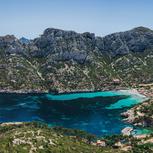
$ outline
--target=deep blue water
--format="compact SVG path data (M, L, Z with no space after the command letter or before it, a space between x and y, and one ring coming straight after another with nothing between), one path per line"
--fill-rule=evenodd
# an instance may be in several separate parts
M123 122L120 113L126 110L133 105L139 101L135 98L134 99L129 95L124 95L116 93L110 92L99 92L95 93L84 93L55 95L45 94L4 94L0 93L0 122L24 121L41 121L46 123L52 126L62 126L68 128L72 128L84 130L97 135L101 135L116 134L120 133L123 128L130 125ZM130 99L132 102L131 104Z

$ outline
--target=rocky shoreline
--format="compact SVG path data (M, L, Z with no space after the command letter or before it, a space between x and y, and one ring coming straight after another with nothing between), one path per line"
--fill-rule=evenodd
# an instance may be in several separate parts
M20 94L24 93L22 94L39 93L49 93L60 94L75 93L90 92L95 92L108 91L112 91L127 90L132 90L126 87L120 86L109 86L107 87L102 87L102 88L97 90L93 89L87 89L89 88L84 89L80 89L79 91L79 89L73 90L69 89L71 90L60 90L62 89L54 90L40 90L38 89L34 90L26 89L28 90L24 89L17 90L11 89L0 89L0 93L20 93L18 94L22 93Z
M10 93L23 94L37 93L48 93L48 91L34 90L13 90L8 89L4 90L0 90L0 93Z
M137 91L141 94L147 97L148 99L142 103L135 106L125 112L121 113L121 116L124 118L123 121L127 122L134 125L135 126L145 127L146 126L146 122L145 119L144 119L146 114L141 110L145 107L149 107L152 103L153 105L153 90L149 90L145 88L138 88Z

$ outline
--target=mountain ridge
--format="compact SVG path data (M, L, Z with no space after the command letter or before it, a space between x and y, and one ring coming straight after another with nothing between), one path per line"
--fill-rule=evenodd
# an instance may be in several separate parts
M50 91L66 92L75 91L84 91L105 90L109 88L113 89L119 86L125 87L126 86L147 82L152 82L153 74L153 68L150 66L153 62L153 30L143 27L138 27L128 31L115 33L102 37L98 37L94 34L89 32L79 33L72 31L68 31L52 28L46 29L43 34L33 40L21 39L29 43L24 43L19 39L12 35L8 35L0 38L0 71L2 75L0 77L0 91L13 91L17 90L24 91L41 91L39 92ZM114 82L117 78L118 83Z

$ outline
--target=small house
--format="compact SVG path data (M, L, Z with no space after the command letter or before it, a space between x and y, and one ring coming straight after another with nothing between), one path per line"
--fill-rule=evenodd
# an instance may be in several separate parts
M115 78L114 77L113 82L115 85L119 85L121 83L120 79Z
M105 147L106 146L106 142L103 140L97 140L96 145L98 146Z

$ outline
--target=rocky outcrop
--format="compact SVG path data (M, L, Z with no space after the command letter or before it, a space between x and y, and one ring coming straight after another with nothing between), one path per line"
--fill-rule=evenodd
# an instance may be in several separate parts
M122 132L123 136L130 136L132 131L133 131L133 128L131 127L124 127L126 128L122 129L121 134Z
M26 45L30 44L30 40L24 37L23 37L19 39L20 43L23 43L21 44Z

